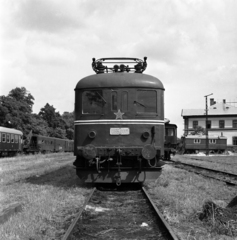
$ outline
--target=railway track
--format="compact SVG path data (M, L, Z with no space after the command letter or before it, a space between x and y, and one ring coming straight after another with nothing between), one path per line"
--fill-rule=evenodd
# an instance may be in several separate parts
M237 184L237 175L232 173L230 173L223 171L203 167L192 164L184 163L180 161L168 160L173 163L175 167L184 169L188 171L194 172L198 174L202 175L206 177L215 179L227 183L225 184L236 186Z
M65 234L62 240L87 239L162 239L160 240L169 239L178 240L174 233L157 208L144 188L140 188L139 190L131 191L101 191L95 188L94 188L86 200L81 210L77 215Z

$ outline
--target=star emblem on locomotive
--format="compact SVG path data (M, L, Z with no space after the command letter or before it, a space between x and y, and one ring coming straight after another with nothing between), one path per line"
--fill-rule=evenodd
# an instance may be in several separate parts
M123 114L120 110L120 108L117 113L113 113L116 115L116 119L123 119L123 117L122 117L124 113Z

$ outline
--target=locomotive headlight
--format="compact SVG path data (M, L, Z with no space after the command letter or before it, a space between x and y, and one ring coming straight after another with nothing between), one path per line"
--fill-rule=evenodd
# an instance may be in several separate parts
M144 132L142 135L143 138L148 139L150 135L149 132Z
M148 159L146 160L150 160L153 159L156 155L156 150L154 146L150 144L148 144L144 146L142 150L142 154L143 158Z
M91 133L90 131L88 135L89 137L90 138L92 139L95 138L96 134L96 132L95 131L91 131Z
M87 144L84 148L83 146L82 153L83 157L89 160L95 158L97 153L96 147L94 145L90 144L88 146Z

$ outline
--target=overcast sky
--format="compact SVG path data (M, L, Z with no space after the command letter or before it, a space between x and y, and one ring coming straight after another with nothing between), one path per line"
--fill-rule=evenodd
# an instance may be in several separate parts
M74 88L80 79L94 73L91 67L92 58L113 57L135 57L143 59L144 55L148 57L148 66L145 73L159 78L165 86L165 117L178 125L179 131L179 137L183 132L183 120L181 116L181 109L200 108L205 108L205 95L213 93L213 97L218 101L224 100L237 102L237 1L233 0L126 0L19 0L0 0L0 35L1 39L0 58L0 95L7 95L13 89L17 87L25 87L35 98L33 112L37 114L46 103L54 106L61 114L65 111L72 112L74 107Z

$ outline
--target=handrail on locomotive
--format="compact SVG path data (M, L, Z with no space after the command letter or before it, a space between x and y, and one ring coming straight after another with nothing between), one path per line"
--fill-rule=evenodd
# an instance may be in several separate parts
M92 67L94 71L98 74L102 73L117 72L128 72L132 71L136 73L143 73L145 70L147 66L147 57L144 57L144 61L140 59L136 58L131 58L122 57L118 58L101 58L96 60L94 57L92 60ZM131 66L125 64L127 64L134 64ZM106 66L103 64L107 64ZM109 66L112 65L114 66Z

